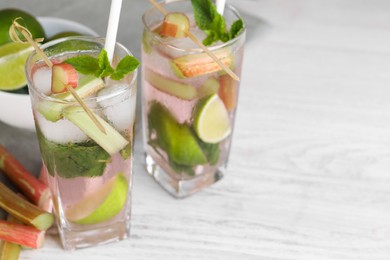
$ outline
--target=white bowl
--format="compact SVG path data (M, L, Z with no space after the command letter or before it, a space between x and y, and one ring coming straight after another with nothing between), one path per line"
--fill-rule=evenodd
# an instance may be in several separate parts
M34 121L31 107L31 103L29 95L23 94L18 94L0 91L0 121L12 126L16 127L35 131ZM51 17L38 17L39 22L40 22L44 29L47 37L51 37L56 34L62 32L66 31L70 31L77 32L84 35L97 36L99 35L96 32L82 24L72 21L64 19Z

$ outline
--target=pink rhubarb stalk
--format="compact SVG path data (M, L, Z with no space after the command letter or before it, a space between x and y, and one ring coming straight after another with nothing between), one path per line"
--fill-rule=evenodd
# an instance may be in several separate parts
M42 246L44 241L44 236L45 232L37 229L33 227L20 224L12 223L2 220L0 220L0 239L9 242L17 244L31 248L38 248Z
M33 226L40 230L45 230L49 228L53 223L53 215L50 213L44 211L33 204L22 198L16 194L5 185L0 182L0 207L19 220L26 224L32 225Z
M3 171L6 175L28 199L39 207L45 209L45 207L51 199L51 194L49 188L24 168L15 157L11 154L0 144L0 171Z
M19 255L21 250L21 246L18 244L17 244L3 240L0 240L0 260L17 260L19 259ZM11 215L8 215L7 220L10 223L21 223Z

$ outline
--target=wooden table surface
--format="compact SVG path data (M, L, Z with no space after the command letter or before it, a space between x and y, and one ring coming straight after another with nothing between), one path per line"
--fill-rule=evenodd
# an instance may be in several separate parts
M132 227L130 239L118 243L70 252L62 249L56 236L48 236L44 248L37 250L23 250L20 259L53 259L58 260L95 259L142 259L197 260L201 259L320 260L369 260L390 259L390 0L228 0L241 11L248 26L248 32L240 98L228 173L222 181L202 192L184 200L175 200L159 187L144 170L141 140L141 125L138 121L134 177ZM11 7L23 8L38 16L62 17L84 23L104 36L110 0L29 0L0 0L0 8ZM14 128L0 122L0 141L21 159L28 169L37 174L40 164L40 158L34 133ZM125 1L120 22L119 40L140 58L141 14L150 5L147 0Z

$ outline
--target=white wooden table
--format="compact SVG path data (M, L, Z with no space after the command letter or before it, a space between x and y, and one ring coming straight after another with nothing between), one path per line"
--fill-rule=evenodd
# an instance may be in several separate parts
M369 260L390 259L390 0L230 0L242 13L248 25L248 36L241 93L228 174L221 182L194 196L183 200L175 200L158 186L143 169L140 123L138 129L136 148L131 239L117 243L73 252L63 251L56 236L49 236L43 249L22 252L21 259L53 259L58 260L95 259L151 259L188 260L211 259L345 260L350 259ZM33 0L1 0L0 8L9 7L23 8L38 16L55 16L83 22L104 36L108 14L109 0ZM39 168L39 155L34 133L16 129L0 123L0 141L21 158L31 171L37 172ZM141 14L149 5L147 0L124 1L119 40L140 57Z

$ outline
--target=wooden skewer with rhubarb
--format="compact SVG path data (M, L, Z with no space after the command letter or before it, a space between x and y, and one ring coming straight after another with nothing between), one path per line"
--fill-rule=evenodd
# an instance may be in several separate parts
M52 83L55 82L55 84L52 84L52 93L61 93L66 90L70 92L83 109L102 133L106 135L106 131L103 125L100 123L92 112L84 102L73 89L77 86L77 72L71 65L67 64L59 64L53 65L53 64L48 57L40 48L34 39L32 39L31 34L28 29L20 25L17 20L21 18L16 18L13 22L10 29L10 36L13 41L17 42L26 43L19 37L17 32L20 32L30 44L34 47L35 51L39 54L49 68L51 68L53 72L52 75Z
M158 3L154 0L149 0L161 13L165 15L163 24L162 25L160 33L165 36L175 37L177 38L188 37L196 44L216 63L217 67L222 69L231 77L238 82L240 80L238 76L227 66L225 62L222 61L213 53L200 41L189 31L189 21L185 14L179 13L170 13L166 10Z

